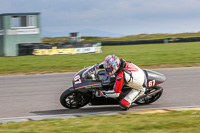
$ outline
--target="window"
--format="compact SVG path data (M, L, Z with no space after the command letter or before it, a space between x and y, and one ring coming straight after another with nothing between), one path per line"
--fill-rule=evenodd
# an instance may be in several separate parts
M29 26L36 26L36 17L34 16L29 16Z
M3 29L2 18L0 15L0 29Z
M21 27L27 27L27 17L25 16L21 16Z
M12 18L12 23L11 27L17 28L18 27L35 27L36 25L36 17L33 15L29 15L31 16L28 15L26 16L12 16L11 20Z
M21 27L20 24L20 17L18 16L13 16L12 19L12 27Z

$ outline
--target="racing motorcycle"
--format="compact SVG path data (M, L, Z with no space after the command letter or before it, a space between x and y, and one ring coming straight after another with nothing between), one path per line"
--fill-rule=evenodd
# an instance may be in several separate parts
M60 97L60 101L61 105L67 108L71 109L75 109L80 108L88 104L91 105L114 105L119 104L119 100L124 98L132 88L129 87L125 85L122 89L119 97L117 98L110 98L105 96L107 95L97 95L97 92L102 91L106 91L113 90L113 87L115 83L115 80L116 76L114 75L107 75L105 69L97 69L94 65L85 68L76 73L72 81L73 87L71 87L66 90L62 93ZM151 70L147 70L143 69L143 70L146 75L147 80L146 85L146 90L143 96L141 96L134 101L135 104L140 105L144 105L149 104L154 102L160 98L163 92L163 87L159 86L158 85L166 81L166 77L162 74Z

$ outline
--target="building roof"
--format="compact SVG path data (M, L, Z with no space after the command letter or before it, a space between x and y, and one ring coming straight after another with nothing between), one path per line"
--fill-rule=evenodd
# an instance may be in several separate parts
M38 12L30 12L28 13L6 13L0 14L0 16L10 16L13 15L11 16L16 15L40 15L40 13Z

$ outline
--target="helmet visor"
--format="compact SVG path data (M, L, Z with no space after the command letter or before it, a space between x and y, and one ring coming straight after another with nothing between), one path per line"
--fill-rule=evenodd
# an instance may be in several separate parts
M105 68L105 69L107 73L111 73L113 70L113 68L111 67L107 68Z

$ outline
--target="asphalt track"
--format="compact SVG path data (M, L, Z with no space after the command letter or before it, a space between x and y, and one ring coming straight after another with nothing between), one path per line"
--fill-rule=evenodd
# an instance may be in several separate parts
M71 83L74 73L63 73L59 74L54 74L32 75L10 76L0 76L0 118L21 117L31 116L35 117L39 116L60 115L73 115L77 116L83 114L85 115L102 113L106 114L120 112L121 110L118 105L110 106L86 106L82 108L73 110L66 109L60 105L59 100L60 94L66 89L71 86ZM161 85L164 87L164 92L161 98L153 104L141 106L133 105L131 111L137 110L160 109L180 108L185 107L200 107L200 67L190 67L186 68L176 68L158 69L154 69L157 71L162 73L166 75L167 81Z

